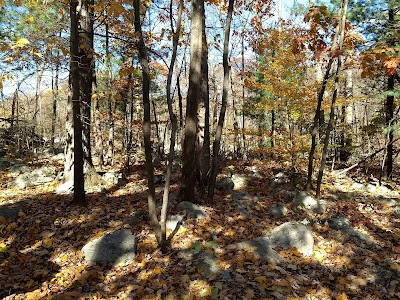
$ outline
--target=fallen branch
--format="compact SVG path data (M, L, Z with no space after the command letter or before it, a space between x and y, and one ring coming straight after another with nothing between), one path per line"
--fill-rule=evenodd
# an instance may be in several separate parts
M362 163L366 162L367 160L372 158L387 148L388 145L393 144L397 141L400 140L400 138L398 138L387 144L383 147L377 150L371 154L361 160L360 161L345 169L341 170L337 172L332 172L337 176L339 176L355 168L361 164Z

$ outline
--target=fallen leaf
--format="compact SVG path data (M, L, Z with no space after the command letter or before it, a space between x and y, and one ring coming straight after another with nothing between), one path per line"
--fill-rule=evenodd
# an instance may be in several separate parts
M245 296L247 300L248 299L252 299L254 296L255 295L253 290L251 289L247 289L246 292Z
M344 293L341 294L335 299L340 300L348 300L348 298L346 294Z

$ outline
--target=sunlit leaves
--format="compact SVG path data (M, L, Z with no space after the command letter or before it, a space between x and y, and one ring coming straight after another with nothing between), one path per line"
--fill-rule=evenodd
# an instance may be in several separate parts
M365 51L361 56L362 76L363 78L372 76L381 68L383 68L385 75L389 76L395 74L400 63L400 53L399 49L395 48L388 47L386 48L376 48L369 51Z
M19 48L23 48L27 47L30 43L26 38L22 38L18 39L18 40L14 42L13 46L11 47L12 49Z

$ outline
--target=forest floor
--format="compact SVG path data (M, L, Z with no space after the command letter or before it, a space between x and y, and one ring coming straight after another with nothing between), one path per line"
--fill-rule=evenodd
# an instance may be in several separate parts
M310 217L322 220L339 213L347 217L355 228L369 237L371 242L362 241L331 228L323 223L310 226L315 241L314 254L310 257L304 257L295 249L277 251L285 260L280 264L274 264L263 258L258 258L244 249L240 250L228 248L231 244L255 238L288 221L301 221L310 216L306 213L294 213L285 197L272 189L271 181L274 175L283 170L281 165L267 161L231 162L236 173L246 173L249 166L255 167L262 176L250 180L243 190L259 199L250 212L250 218L246 220L237 210L229 193L217 192L214 205L205 205L199 194L199 201L211 217L198 220L188 219L182 228L171 238L170 249L167 255L161 255L146 216L135 226L128 225L126 220L136 212L147 212L147 199L144 166L136 166L129 176L127 184L108 188L104 193L92 193L87 195L88 207L72 206L71 196L53 194L56 184L52 183L24 189L7 188L7 183L13 179L4 172L1 177L0 206L18 208L18 216L12 221L0 219L0 297L7 299L400 299L400 213L383 200L400 201L396 198L389 199L375 193L353 191L351 187L354 182L350 177L338 178L327 175L323 189L323 198L333 203L324 214ZM108 267L104 264L87 266L80 250L88 241L121 228L129 228L138 238L138 252L134 262L124 267ZM184 249L195 249L212 255L223 273L210 274L201 269L192 261L183 259L179 254ZM289 212L286 216L279 218L269 215L269 209L278 201L288 206ZM176 202L171 201L170 212L175 213ZM161 199L163 187L158 187L156 196ZM177 190L179 184L176 179L171 191ZM400 186L395 185L391 187L400 191Z

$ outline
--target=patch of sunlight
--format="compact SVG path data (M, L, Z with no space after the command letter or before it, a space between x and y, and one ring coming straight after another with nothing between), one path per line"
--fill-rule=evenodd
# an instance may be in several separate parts
M206 281L202 280L193 280L195 281L191 281L189 285L189 291L193 292L195 294L199 297L203 298L204 297L208 297L212 295L212 288Z

